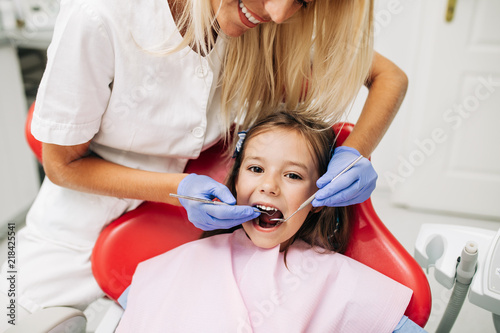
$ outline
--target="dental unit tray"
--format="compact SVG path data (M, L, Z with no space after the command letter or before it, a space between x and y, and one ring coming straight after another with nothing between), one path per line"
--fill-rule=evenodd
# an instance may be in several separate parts
M470 302L496 315L500 315L500 228L497 232L490 230L463 226L434 224L422 224L415 246L415 258L420 265L428 271L429 267L435 267L434 275L437 281L448 289L452 288L454 283L458 257L465 244L470 241L477 243L478 251L477 270L471 283L468 297Z

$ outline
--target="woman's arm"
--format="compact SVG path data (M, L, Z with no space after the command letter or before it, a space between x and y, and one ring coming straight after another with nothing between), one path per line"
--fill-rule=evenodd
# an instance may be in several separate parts
M176 193L179 183L187 174L159 173L133 169L110 162L89 154L89 148L90 142L73 146L63 146L43 143L43 164L46 175L55 184L75 190L97 194L125 198L162 202L176 205L180 205L178 200L169 196L169 193Z
M408 84L408 79L405 73L391 61L379 54L375 53L372 65L370 76L366 84L369 90L369 93L361 114L352 132L342 145L355 148L364 156L370 156L384 135L399 109L407 90Z
M110 196L168 203L175 205L182 205L186 210L190 221L197 227L203 230L227 229L257 217L261 214L249 206L232 206L237 202L227 187L206 176L144 171L126 167L102 159L89 153L90 142L73 146L62 146L44 143L42 147L43 151L43 164L47 177L55 184L78 191ZM231 205L209 205L187 200L178 200L169 196L171 192L211 200L215 197Z
M343 175L338 181L331 183L332 179L360 154L369 157L384 135L398 110L407 90L408 80L404 72L389 60L375 52L370 75L366 84L369 90L369 94L361 114L353 130L341 147L337 147L329 165L327 173L317 181L317 185L320 189L316 194L315 199L312 203L314 207L323 206L346 206L362 202L368 199L375 187L377 175L368 159L364 158L349 171Z

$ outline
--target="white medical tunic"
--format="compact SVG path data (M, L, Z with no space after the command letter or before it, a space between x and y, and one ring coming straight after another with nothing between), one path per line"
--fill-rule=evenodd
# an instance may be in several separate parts
M61 145L76 145L91 141L91 150L105 159L129 167L153 171L178 173L183 171L188 159L196 158L204 150L219 140L224 129L220 118L220 89L218 81L225 43L220 37L213 50L204 58L188 47L171 55L161 51L178 44L182 38L176 27L166 0L62 0L52 42L48 50L48 63L38 93L31 131L39 141ZM46 178L27 218L27 227L18 234L18 303L30 311L49 306L66 305L84 308L102 294L92 275L90 263L91 251L102 228L123 213L136 207L141 201L82 193L59 187ZM0 284L4 293L7 279L1 278ZM7 268L5 263L1 274L6 275Z

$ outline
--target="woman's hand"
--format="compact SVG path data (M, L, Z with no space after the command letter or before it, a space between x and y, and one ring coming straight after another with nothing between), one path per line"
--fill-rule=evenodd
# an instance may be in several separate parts
M376 185L376 181L378 177L371 163L368 159L363 157L359 162L333 182L329 183L332 179L357 158L361 155L355 148L341 146L336 148L332 158L329 164L327 172L316 182L319 189L312 203L314 207L324 206L335 207L347 206L363 202L369 198Z
M216 198L223 202L229 204L228 206L207 204L184 199L178 199L187 211L189 220L197 227L205 231L220 229L228 229L257 217L261 214L255 211L251 206L235 206L236 200L227 187L221 184L209 177L195 174L190 174L181 181L177 190L177 194L211 200Z

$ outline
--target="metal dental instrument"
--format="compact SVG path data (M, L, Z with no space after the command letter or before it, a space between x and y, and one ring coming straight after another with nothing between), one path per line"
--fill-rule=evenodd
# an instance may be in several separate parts
M306 200L303 204L301 204L297 210L285 219L281 218L278 218L270 219L270 221L277 221L279 225L280 224L283 223L287 221L298 212L304 208L311 203L314 199L317 192L317 190L313 195ZM331 183L354 166L357 162L363 158L363 156L361 155L356 159L338 174L329 182Z
M189 196L180 195L178 194L170 193L169 195L172 197L195 201L202 203L218 205L221 205L232 206L224 202L219 201L215 201ZM274 215L269 212L260 209L256 207L252 207L255 212L265 213L266 214L270 216L271 216Z

